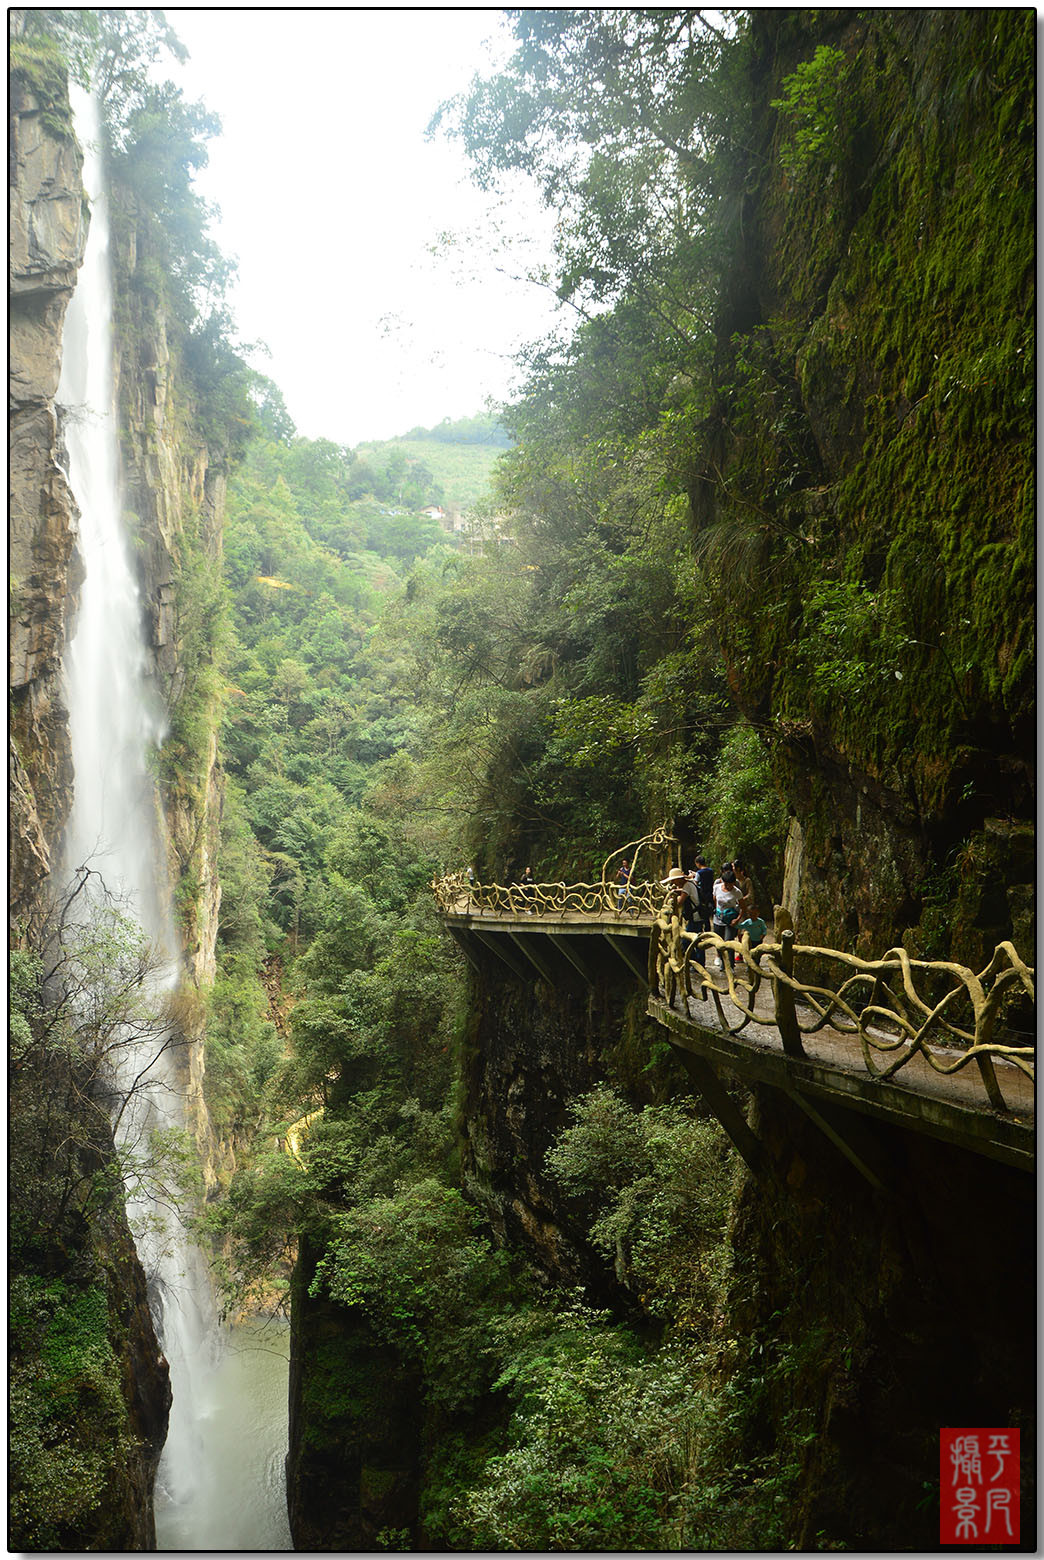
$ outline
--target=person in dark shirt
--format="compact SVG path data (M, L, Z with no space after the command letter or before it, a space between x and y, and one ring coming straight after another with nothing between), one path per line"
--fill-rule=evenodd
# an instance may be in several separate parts
M735 858L732 865L736 878L736 882L741 894L740 919L753 918L757 916L756 892L754 882L741 858Z
M692 876L697 886L697 929L701 931L709 931L714 907L713 887L714 883L714 872L707 864L704 855L696 855Z

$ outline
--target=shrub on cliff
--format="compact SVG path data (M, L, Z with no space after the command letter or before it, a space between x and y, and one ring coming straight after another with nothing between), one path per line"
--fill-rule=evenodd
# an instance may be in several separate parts
M456 1190L429 1178L401 1186L392 1196L373 1199L335 1217L332 1236L318 1265L311 1294L325 1293L345 1307L361 1307L375 1336L390 1344L404 1363L419 1370L428 1401L453 1410L474 1399L489 1386L491 1329L508 1291L507 1260L479 1231L477 1217Z
M724 1230L732 1178L729 1146L716 1119L699 1117L687 1101L635 1110L618 1094L605 1085L571 1105L573 1120L546 1155L549 1170L569 1192L585 1197L591 1242L614 1266L617 1277L635 1293L650 1314L686 1329L710 1323L727 1265Z

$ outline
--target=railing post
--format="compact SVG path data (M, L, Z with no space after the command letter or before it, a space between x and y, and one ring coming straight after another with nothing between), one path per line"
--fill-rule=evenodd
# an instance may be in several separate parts
M773 983L776 1020L785 1054L796 1057L805 1057L798 1023L793 989L782 980L773 976ZM789 977L793 976L795 935L792 929L782 932L781 946L778 961L781 970Z
M654 923L649 940L648 973L648 985L651 992L655 995L659 995L658 967L659 959L659 948L660 930L658 924Z
M995 1111L1006 1113L1007 1107L997 1079L992 1056L988 1053L980 1053L976 1058L980 1074L990 1105ZM995 1014L987 1003L987 1010L985 1014L976 1013L976 1023L975 1044L989 1044L992 1040Z

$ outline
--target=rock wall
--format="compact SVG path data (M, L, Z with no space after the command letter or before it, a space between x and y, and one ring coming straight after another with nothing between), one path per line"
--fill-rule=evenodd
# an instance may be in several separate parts
M180 705L195 697L193 682L216 654L216 646L198 632L190 575L220 577L226 470L212 458L197 421L191 384L171 343L172 324L154 260L150 266L150 224L132 193L117 182L111 191L115 330L114 369L120 420L124 517L140 582L152 674L175 726ZM190 741L168 739L160 764L160 785L173 916L181 937L186 996L180 1015L189 1045L182 1051L189 1114L208 1191L216 1185L220 1150L214 1138L203 1096L205 1062L203 994L213 981L221 891L217 860L223 783L217 748L217 708L212 704L202 706Z
M1033 1372L1028 1368L1035 1328L1033 1177L903 1129L874 1122L871 1143L890 1184L887 1195L873 1189L795 1105L778 1091L756 1086L749 1121L770 1156L773 1171L763 1179L746 1178L733 1211L729 1325L737 1353L730 1366L737 1386L755 1402L747 1454L780 1457L783 1446L801 1461L793 1540L798 1549L822 1548L821 1533L851 1549L930 1551L938 1544L937 1503L924 1499L938 1466L939 1429L948 1425L996 1425L1021 1429L1023 1532L1033 1525L1035 1424Z
M84 252L88 223L81 177L82 157L73 133L65 72L49 52L22 39L16 16L10 84L10 663L11 812L9 837L11 929L15 941L32 946L71 803L73 777L61 667L83 571L77 551L77 510L61 468L61 432L54 402L61 368L62 327ZM44 1274L68 1275L70 1283L101 1285L108 1302L108 1347L113 1352L122 1407L116 1418L100 1397L87 1396L74 1410L75 1436L84 1436L90 1455L114 1438L115 1453L102 1492L94 1504L61 1513L63 1544L72 1549L134 1550L155 1548L151 1487L166 1431L170 1394L166 1362L160 1353L148 1308L145 1279L130 1237L120 1200L90 1217L75 1215L75 1228L41 1259ZM111 1139L92 1149L91 1174L101 1176L112 1152ZM72 1138L91 1128L76 1119L69 1124ZM21 1086L35 1087L28 1073Z
M706 562L731 557L728 603L743 595L747 610L722 612L716 625L735 699L768 741L776 777L803 837L796 919L804 940L879 952L904 934L912 951L936 958L953 948L978 967L1000 938L1016 935L1030 957L1023 835L1034 824L1034 489L1033 485L1034 37L1029 11L754 11L749 81L752 159L738 161L733 201L736 220L720 320L716 404L705 428L709 458L691 493L696 536ZM1002 828L1012 829L1010 896L999 901L981 871ZM803 94L792 88L797 70L806 71Z
M479 955L485 972L472 982L464 1076L462 1174L465 1191L482 1208L501 1245L524 1253L528 1262L551 1283L568 1287L584 1284L597 1299L626 1310L631 1302L587 1243L544 1164L545 1154L570 1120L570 1104L608 1078L645 1104L655 1086L652 1073L643 1073L656 1029L644 1018L645 990L600 940L590 939L584 953L599 976L595 990L564 979L559 989L542 982L511 979L492 953Z
M73 136L63 72L28 55L12 71L10 82L10 297L9 308L10 434L9 564L11 581L9 644L11 811L9 840L10 910L12 925L30 933L71 803L71 761L61 672L62 660L82 573L76 548L78 513L59 463L60 435L54 400L61 367L61 331L86 242L87 224L80 173L83 159Z

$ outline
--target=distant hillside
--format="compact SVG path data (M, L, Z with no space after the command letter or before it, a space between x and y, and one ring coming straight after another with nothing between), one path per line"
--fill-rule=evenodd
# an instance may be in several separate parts
M468 418L453 420L446 418L436 427L429 429L415 427L401 437L407 440L432 440L456 444L486 444L505 449L511 446L511 439L496 417L486 414Z
M429 472L440 490L443 507L471 510L488 491L491 472L496 461L511 445L507 435L493 417L476 417L453 422L447 419L433 429L414 428L400 438L358 445L355 454L375 465L384 466L395 452L400 452L411 465L417 462Z

